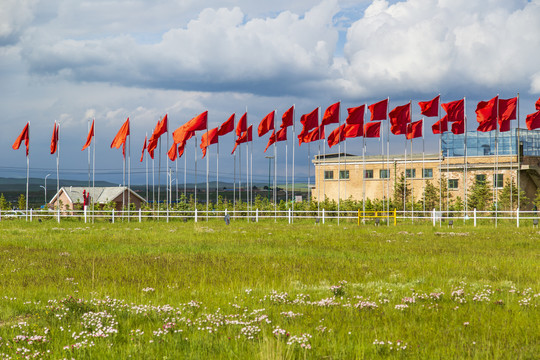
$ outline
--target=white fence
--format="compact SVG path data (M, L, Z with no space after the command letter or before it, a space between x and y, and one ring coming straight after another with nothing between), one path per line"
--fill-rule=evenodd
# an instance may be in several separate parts
M262 220L286 221L290 224L296 221L311 221L324 224L328 222L336 223L345 222L354 222L360 224L372 224L394 226L393 213L380 212L378 218L371 217L359 210L343 210L339 211L322 209L318 210L261 210L257 209L243 210L227 210L211 210L207 212L203 210L183 210L179 211L167 210L134 210L128 211L106 210L72 210L61 212L46 210L25 210L0 211L0 221L10 219L24 219L28 221L39 221L50 220L60 222L64 220L87 222L105 221L113 223L120 221L134 222L153 221L192 221L197 222L215 219L224 220L226 216L231 221L237 221L258 222ZM537 211L479 211L475 209L471 211L446 211L442 212L434 210L430 211L396 211L397 224L429 223L435 226L452 226L460 224L471 224L476 226L480 223L490 223L497 227L499 222L514 223L518 228L520 224L537 226L539 217Z

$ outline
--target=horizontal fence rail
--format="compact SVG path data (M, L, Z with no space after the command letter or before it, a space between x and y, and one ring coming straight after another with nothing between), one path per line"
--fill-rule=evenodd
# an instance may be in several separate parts
M514 222L518 228L521 222L538 227L539 217L537 211L525 211L521 210L507 211L477 211L476 209L468 211L439 211L434 209L430 211L401 211L393 209L389 211L347 210L295 210L291 209L281 210L256 209L230 210L171 210L89 210L66 210L62 211L50 210L18 210L0 211L0 221L12 219L25 219L29 221L38 221L51 220L59 222L63 220L69 220L86 222L104 221L114 223L118 221L138 222L147 221L192 221L196 222L214 219L256 222L263 220L285 221L289 223L308 220L324 224L329 221L339 223L340 221L355 222L359 225L369 224L393 226L400 224L429 223L435 226L452 226L459 223L476 225L480 222L492 222L496 227L499 221Z

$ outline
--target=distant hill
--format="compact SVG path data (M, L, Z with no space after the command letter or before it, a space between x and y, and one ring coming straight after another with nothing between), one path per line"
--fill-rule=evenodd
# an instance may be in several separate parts
M0 177L0 192L26 191L26 178L8 178ZM39 191L42 189L39 187L44 185L44 178L29 178L29 191ZM89 181L71 180L66 180L60 179L60 187L65 186L87 186ZM47 191L56 190L56 179L51 179L49 176L47 183ZM95 184L97 186L118 186L118 184L105 181L96 181Z

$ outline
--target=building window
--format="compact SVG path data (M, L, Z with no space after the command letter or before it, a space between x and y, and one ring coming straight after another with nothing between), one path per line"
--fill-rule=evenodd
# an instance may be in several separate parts
M333 179L334 172L332 171L324 171L324 179L326 180Z
M386 179L390 177L389 174L389 170L385 169L386 170L380 170L379 177L382 179Z
M423 172L423 177L426 178L433 178L433 169L424 169Z
M495 174L493 177L494 187L497 188L502 188L504 187L503 180L504 179L503 174Z
M475 180L476 178L476 182L481 183L485 183L486 179L486 175L482 174L478 174L477 176L476 174Z
M349 179L349 170L341 170L340 173L340 179Z
M458 189L458 179L449 179L448 182L448 188L451 189Z
M373 170L365 170L364 177L364 178L368 179L372 179L374 177Z
M406 169L406 178L415 178L416 176L416 169Z

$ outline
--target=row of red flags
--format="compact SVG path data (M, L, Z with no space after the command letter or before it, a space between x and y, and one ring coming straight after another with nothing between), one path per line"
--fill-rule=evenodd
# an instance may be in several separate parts
M329 134L327 139L329 148L348 138L364 137L369 138L380 137L381 120L390 120L390 131L395 135L405 135L407 139L423 137L423 119L411 123L411 102L397 107L388 112L389 98L367 106L371 113L370 122L364 123L365 105L346 109L348 114L344 124L340 125ZM169 158L174 161L183 155L186 142L195 135L196 131L208 130L202 135L200 147L205 157L208 146L218 143L219 137L236 130L236 140L232 153L234 153L238 145L252 141L252 125L247 126L247 112L242 115L235 128L235 114L233 114L219 127L208 129L208 111L204 111L173 132L173 144L168 153ZM516 119L517 97L502 100L497 96L490 100L479 102L476 109L477 120L479 124L477 130L484 132L496 130L503 132L510 131L510 121ZM298 136L299 144L325 139L325 125L340 123L340 101L326 108L320 125L319 121L319 108L301 116L302 130ZM432 125L432 133L439 134L449 131L455 134L463 134L465 130L465 99L440 104L446 114ZM287 140L287 128L294 124L294 105L283 114L279 131L275 129L275 111L271 112L263 118L258 127L258 136L262 137L272 130L265 152L272 144ZM146 150L153 160L159 137L168 132L168 119L166 114L157 124L150 138L145 140L141 156L142 161ZM421 114L427 117L439 117L440 95L431 100L419 102ZM123 147L123 153L125 158L126 139L130 134L129 117L117 133L111 144L111 148ZM540 97L535 105L536 112L526 116L526 125L529 130L540 128ZM18 150L23 140L25 143L27 157L29 148L29 124L28 122L12 147ZM59 134L59 126L55 121L51 143L51 154L56 153ZM82 151L90 146L94 133L94 121L93 121Z

